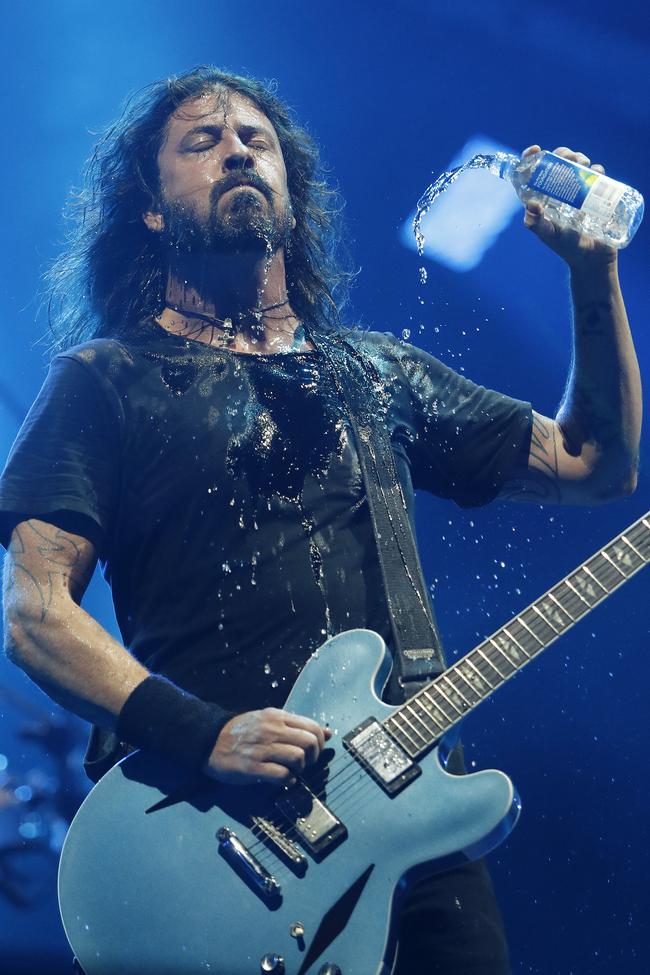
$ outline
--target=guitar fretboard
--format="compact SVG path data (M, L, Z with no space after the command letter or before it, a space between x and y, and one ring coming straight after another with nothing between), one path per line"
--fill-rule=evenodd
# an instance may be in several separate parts
M384 722L390 733L413 759L423 753L464 716L522 668L650 561L650 512L641 518L533 603L415 695Z

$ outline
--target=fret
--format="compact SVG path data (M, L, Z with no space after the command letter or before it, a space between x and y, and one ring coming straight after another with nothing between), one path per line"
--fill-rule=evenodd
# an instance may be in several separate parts
M562 631L561 629L557 629L544 615L541 611L536 604L532 604L530 608L534 612L538 615L543 622L558 636Z
M604 586L602 584L597 578L594 573L593 574L586 563L585 563L582 568L593 580L603 591L605 594L609 594L609 590Z
M406 740L403 732L397 720L396 721L396 715L388 718L385 723L388 730L391 735L400 746L411 756L413 746Z
M596 575L601 577L607 585L608 594L612 592L620 582L620 573L613 564L611 560L606 558L604 552L599 552L589 561Z
M558 599L565 611L571 618L572 622L575 622L588 612L590 607L574 592L569 584L566 578L552 589L552 594Z
M634 573L640 566L645 564L645 560L630 546L626 545L621 536L607 547L610 555L613 553L613 558L617 566L621 567L625 570L629 570L630 575ZM629 572L625 572L626 578Z
M568 578L565 581L565 585L567 585L576 596L589 608L591 608L593 604L588 601L578 590L571 582Z
M526 638L527 634L525 630L521 633L515 634L516 619L501 629L515 644L524 655L526 657L530 659L530 655L523 641Z
M438 723L429 712L420 698L419 694L409 698L409 705L415 712L418 722L426 729L429 736L438 737L439 732Z
M400 708L400 717L405 721L416 736L422 739L422 741L426 743L428 739L422 736L421 732L419 732L417 728L410 719L406 712L411 710L409 702ZM409 732L409 737L413 737L410 734ZM415 738L411 740L415 742Z
M394 738L413 759L427 746L431 744L483 699L510 677L641 568L650 562L650 513L622 533L499 630L406 703L385 722Z
M506 680L507 678L498 668L479 647L476 652L480 654L481 656L498 675L501 680Z
M464 670L465 665L471 666L469 660L459 662L454 668L454 670L468 687L471 692L477 698L472 702L471 706L473 706L482 700L482 693L478 686L476 686L476 674L470 671L469 677L465 675ZM480 681L481 685L486 684L481 678Z
M451 706L458 715L463 715L463 710L456 705L448 696L440 685L439 681L445 678L438 678L435 685L436 689L442 696Z
M510 669L510 672L507 672L503 675L506 680L516 670L516 666L510 658L508 651L504 647L510 647L507 641L502 629L487 640L500 656L497 658L498 664L503 665L504 660ZM493 662L492 658L489 659Z
M644 563L645 559L641 553L637 549L628 539L624 533L620 537L623 542L630 547L638 558L640 563Z
M621 570L611 558L605 550L603 549L600 554L605 558L618 573L623 579L627 579L627 575Z
M486 692L483 688L487 688L488 692L492 690L493 686L481 672L473 662L469 654L458 666L465 665L471 669L474 675L470 677L479 694L485 696Z
M510 636L521 648L529 659L538 652L540 640L518 617L514 617L507 625L507 631Z
M471 703L456 686L451 679L449 672L448 672L441 676L452 689L453 693L461 699L461 710L472 707ZM452 701L454 700L452 696Z
M522 660L526 660L530 659L528 655L523 650L519 648L519 644L512 637L505 627L490 640L505 657L508 662L513 668L513 672L517 669Z
M646 561L650 560L650 531L647 531L643 524L638 523L626 532L628 537L633 539L635 545Z
M572 624L576 621L569 611L565 608L562 604L555 596L552 591L549 591L547 595L553 602L569 619Z
M525 621L522 616L517 616L516 619L542 648L546 645L545 641L541 640L534 632L531 628Z
M592 574L588 572L583 567L570 577L568 583L575 588L575 589L584 600L590 609L597 605L603 598L603 586L594 581Z
M402 716L401 711L392 716L388 720L397 727L397 733L395 736L404 749L411 755L411 747L415 748L417 753L421 748L405 728L398 723L398 719ZM400 736L409 740L407 741L401 740Z
M422 733L417 730L409 719L409 724L424 741L428 743L431 730L418 714L413 705L413 701L409 700L405 707L401 710L407 710L416 721L425 728L426 736L423 736Z
M427 709L427 712L434 722L435 721L442 733L446 728L446 717L444 714L432 698L428 691L426 689L421 692L423 698L427 700L430 708L434 709L444 716L442 722L438 718L432 711ZM425 709L428 706L423 702L422 705Z
M445 724L454 723L458 716L457 711L441 691L437 682L430 686L432 691L437 693L436 705L444 717ZM449 709L451 706L451 714Z

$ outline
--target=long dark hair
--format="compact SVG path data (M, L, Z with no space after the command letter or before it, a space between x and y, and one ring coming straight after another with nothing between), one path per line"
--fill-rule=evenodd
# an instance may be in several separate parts
M65 248L46 274L46 298L52 335L50 350L55 353L87 339L106 336L126 337L143 319L161 310L166 282L166 268L163 251L156 237L145 226L141 215L155 205L160 189L157 157L170 116L184 102L222 86L245 96L265 114L277 132L286 167L288 186L296 225L286 257L288 293L295 313L305 321L328 329L339 325L339 311L347 299L352 273L343 267L339 229L341 205L339 194L321 177L318 147L306 131L295 123L287 106L276 97L274 86L204 65L177 77L153 83L129 99L119 119L102 134L86 166L81 188L72 194L65 213L71 224Z

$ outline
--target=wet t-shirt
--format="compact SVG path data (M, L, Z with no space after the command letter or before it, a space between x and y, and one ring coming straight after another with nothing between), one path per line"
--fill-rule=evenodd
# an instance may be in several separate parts
M161 672L188 690L235 712L283 702L306 659L328 636L353 627L368 627L388 636L389 626L365 493L350 428L326 356L320 351L259 356L239 354L175 336L152 322L142 324L131 340L98 339L59 354L16 440L0 482L0 541L6 546L13 525L29 517L47 520L94 542L113 595L116 616L125 645L151 670ZM353 332L347 338L380 382L399 475L410 511L416 487L465 505L480 505L492 499L529 448L531 415L529 405L475 385L430 356L385 334ZM335 348L345 361L347 346L339 339L322 339L321 346Z

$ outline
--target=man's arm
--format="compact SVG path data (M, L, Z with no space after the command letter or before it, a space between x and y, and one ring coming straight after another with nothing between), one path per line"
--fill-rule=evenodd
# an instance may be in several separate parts
M573 359L566 391L555 420L534 412L531 448L526 469L518 471L504 486L500 496L514 500L543 503L596 504L630 493L635 489L642 411L640 375L618 278L617 251L576 232L559 228L545 217L541 206L530 203L526 211L525 224L569 264L574 312L574 336ZM589 166L587 156L562 148L554 152Z
M4 607L5 649L7 656L53 699L86 720L114 729L127 699L150 673L79 605L95 568L97 554L89 540L33 518L19 524L13 531L4 566ZM204 771L218 779L238 783L264 781L283 782L315 761L331 733L312 720L272 707L235 716L221 730Z
M148 676L148 672L79 605L92 575L97 559L94 547L87 539L64 531L48 523L35 519L19 523L14 530L5 560L3 581L5 651L10 660L19 666L55 701L87 720L111 728L115 727L118 715L131 692Z

